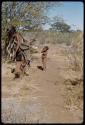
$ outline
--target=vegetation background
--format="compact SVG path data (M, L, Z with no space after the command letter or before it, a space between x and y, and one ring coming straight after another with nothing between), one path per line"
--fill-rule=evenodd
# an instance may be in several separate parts
M1 28L2 32L1 35L2 55L2 61L4 58L5 62L4 61L3 64L6 63L6 65L8 65L6 61L8 60L5 57L5 45L7 41L6 32L7 28L8 28L12 25L14 25L17 29L17 31L21 32L22 35L27 39L35 38L36 39L36 43L35 41L34 46L41 47L44 45L49 45L53 47L54 48L59 46L61 49L63 45L64 51L61 52L67 59L69 63L68 67L70 70L70 74L68 79L64 79L64 81L63 81L66 87L66 94L69 96L66 96L66 106L67 104L69 108L69 110L72 105L79 107L83 112L83 53L83 31L79 30L81 29L72 30L71 25L67 24L67 22L62 17L56 16L52 19L49 18L46 14L46 13L50 7L57 5L55 6L59 7L64 4L61 2L32 2L28 1L30 2L2 2L2 13ZM44 30L43 26L47 23L51 26L48 30ZM57 53L55 53L56 57L55 57L57 60ZM57 51L57 47L55 50ZM73 77L71 77L72 75L73 73ZM3 80L2 85L4 81L5 80ZM3 72L3 67L2 70ZM62 71L63 73L63 68Z

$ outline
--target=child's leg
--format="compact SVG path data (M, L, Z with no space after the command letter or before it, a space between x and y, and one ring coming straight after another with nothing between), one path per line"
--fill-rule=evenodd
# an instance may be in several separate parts
M47 59L45 57L44 62L44 70L46 70L46 65Z
M46 70L46 64L47 60L48 59L44 58L42 59L43 69L44 70Z

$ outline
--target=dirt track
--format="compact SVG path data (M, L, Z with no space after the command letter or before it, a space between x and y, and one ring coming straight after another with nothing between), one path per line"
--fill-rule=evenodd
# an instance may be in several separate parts
M40 54L35 54L36 58L37 59L33 61L29 70L28 69L29 76L25 76L19 79L13 80L13 74L11 74L10 70L11 69L7 68L13 64L2 64L2 122L6 123L10 122L8 123L78 123L82 122L82 111L79 111L79 109L76 113L74 110L72 111L67 110L66 107L65 100L66 102L66 91L64 83L65 78L68 77L68 61L63 52L64 48L62 47L55 46L50 46L50 48L48 56L47 70L46 71L42 71L37 68L38 65L41 65Z

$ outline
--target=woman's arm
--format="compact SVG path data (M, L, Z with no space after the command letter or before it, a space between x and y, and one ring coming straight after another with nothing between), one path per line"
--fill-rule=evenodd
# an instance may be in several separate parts
M17 33L15 37L16 37L17 48L16 46L15 54L17 52L21 44L21 42L18 34Z

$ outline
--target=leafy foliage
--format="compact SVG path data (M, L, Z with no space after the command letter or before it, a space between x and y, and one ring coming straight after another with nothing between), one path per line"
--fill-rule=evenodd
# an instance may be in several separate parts
M69 25L64 22L58 22L60 21L56 22L55 23L51 25L51 30L63 32L69 32L71 27L69 26L71 25Z
M48 22L49 18L45 15L45 11L50 8L50 7L55 5L55 2L30 2L32 1L24 2L17 2L13 1L15 2L2 2L2 47L3 45L2 49L4 47L4 43L5 43L7 39L6 38L6 32L7 28L8 28L12 25L14 25L19 31L19 27L27 27L28 30L42 30L42 25L43 25ZM57 2L56 3L57 5Z

